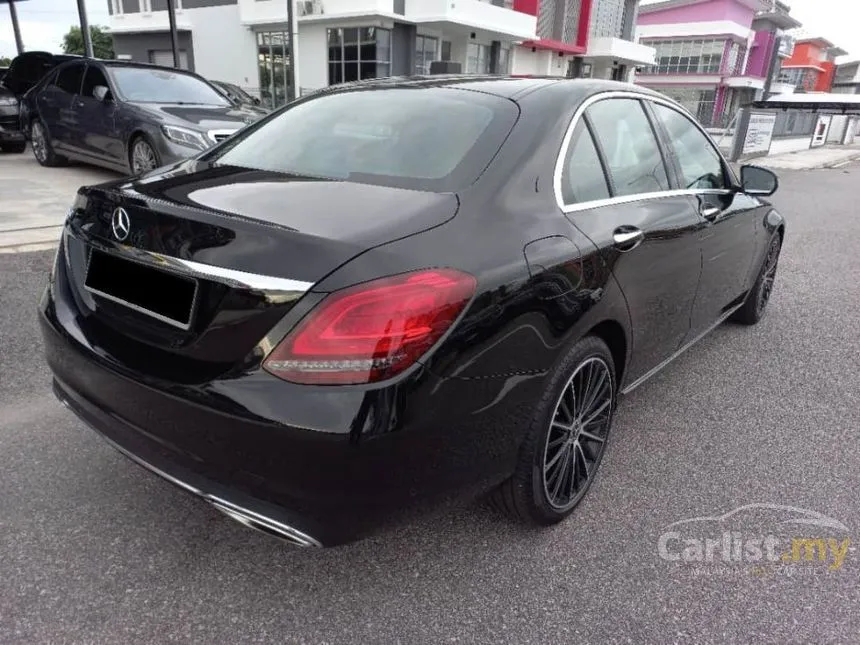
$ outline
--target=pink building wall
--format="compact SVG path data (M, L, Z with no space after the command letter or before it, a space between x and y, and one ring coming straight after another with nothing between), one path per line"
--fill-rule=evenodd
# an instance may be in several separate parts
M751 76L766 77L773 47L774 41L776 37L773 33L762 31L756 32L753 46L750 51L745 73Z
M754 11L732 0L706 0L701 2L676 8L646 13L641 11L644 7L640 8L640 12L637 23L641 25L670 24L711 21L729 20L748 27L752 24Z

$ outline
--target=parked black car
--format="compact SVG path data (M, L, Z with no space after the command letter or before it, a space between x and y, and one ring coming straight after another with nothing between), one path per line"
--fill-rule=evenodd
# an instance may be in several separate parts
M765 314L786 224L764 197L777 190L776 176L748 165L738 178L707 134L682 107L652 91L609 81L441 77L369 81L300 99L213 150L143 177L81 189L73 205L39 311L56 396L127 456L247 525L302 545L335 545L363 535L410 509L492 490L498 505L517 519L544 526L567 517L593 482L607 443L619 394L635 388L724 320L753 325Z
M35 51L23 53L12 60L9 68L0 68L0 151L22 153L26 148L25 134L20 127L19 110L20 101L27 91L32 87L51 69L62 62L76 57L69 55L57 55L46 52Z
M190 157L222 141L267 112L258 108L235 106L203 78L186 71L131 62L81 59L59 66L44 78L22 101L21 120L30 137L34 155L42 165L53 166L72 159L103 166L126 173L138 174Z
M225 96L236 105L243 106L257 107L261 105L261 100L253 96L235 84L219 81L210 80L209 82Z

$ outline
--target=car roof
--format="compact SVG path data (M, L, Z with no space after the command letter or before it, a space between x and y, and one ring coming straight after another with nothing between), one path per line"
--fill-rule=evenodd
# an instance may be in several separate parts
M381 88L449 87L480 92L518 101L528 95L543 89L550 88L574 95L581 99L593 94L611 91L623 91L640 93L646 96L663 96L651 90L627 83L596 79L571 79L562 77L540 76L461 75L408 76L380 78L341 84L317 90L314 94L364 89Z

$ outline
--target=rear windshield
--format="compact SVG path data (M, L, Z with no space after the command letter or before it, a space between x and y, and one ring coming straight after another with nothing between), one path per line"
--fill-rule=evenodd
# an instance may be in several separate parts
M498 151L516 120L519 111L513 102L494 96L456 89L433 87L410 87L365 89L318 95L290 106L233 138L227 147L216 150L209 160L217 164L300 175L346 180L431 191L457 191L474 182Z

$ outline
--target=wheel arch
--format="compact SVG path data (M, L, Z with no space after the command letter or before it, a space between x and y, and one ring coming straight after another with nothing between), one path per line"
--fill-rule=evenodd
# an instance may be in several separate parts
M156 153L156 159L160 158L157 151L155 142L151 133L147 131L147 128L141 125L136 125L131 131L126 140L125 160L128 166L129 171L133 173L132 151L134 143L139 139L145 139Z
M590 328L583 337L591 335L600 338L608 347L612 355L615 369L617 384L617 388L620 392L620 387L623 381L628 360L628 352L629 344L625 330L623 326L619 321L612 319L605 319Z

